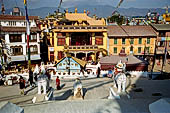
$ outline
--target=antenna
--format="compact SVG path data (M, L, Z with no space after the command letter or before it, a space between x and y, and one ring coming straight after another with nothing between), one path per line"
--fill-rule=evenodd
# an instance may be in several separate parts
M15 0L15 2L16 8L18 6L17 3L17 1Z

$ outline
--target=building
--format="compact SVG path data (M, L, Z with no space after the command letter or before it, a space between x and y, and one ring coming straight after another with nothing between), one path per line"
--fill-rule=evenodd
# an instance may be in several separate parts
M132 55L128 55L124 54L126 55L111 55L104 57L102 57L100 61L102 71L103 70L113 70L115 66L120 60L124 63L126 63L126 71L148 71L148 63L142 60L141 60L138 58Z
M62 72L65 76L67 72L67 75L75 75L77 73L79 76L81 72L84 68L86 64L86 62L81 60L74 57L70 57L72 56L69 57L65 57L60 60L56 65L57 72L61 73Z
M53 61L58 61L64 57L65 52L68 52L73 56L80 59L89 60L97 60L100 52L102 52L102 55L107 55L107 28L104 19L100 19L92 18L88 16L85 10L84 9L84 13L78 13L76 8L74 13L69 13L68 10L64 13L62 18L57 18L54 22L53 20L53 25L50 33L49 34L50 43L48 51L50 61L55 60Z
M6 15L5 15L0 15L0 29L1 39L2 37L5 41L5 47L8 53L8 57L9 58L5 59L7 63L16 62L22 61L21 62L28 60L27 51L27 46L26 29L26 23L25 16ZM38 16L29 16L31 30L30 39L30 46L31 56L31 60L40 60L40 52L39 35L39 31L40 31L36 24L36 20L38 19Z
M167 51L167 58L169 58L170 50L170 24L151 24L151 25L156 32L157 34L157 47L156 49L157 59L165 58L165 54Z
M166 12L167 13L163 14L163 18L165 23L170 24L170 13L168 11L168 7L167 5Z
M139 56L143 56L147 55L148 56L152 56L154 53L155 43L157 36L155 32L151 26L108 26L107 28L108 32L109 44L109 55L118 55L122 49L124 50L127 55L134 54L132 55Z

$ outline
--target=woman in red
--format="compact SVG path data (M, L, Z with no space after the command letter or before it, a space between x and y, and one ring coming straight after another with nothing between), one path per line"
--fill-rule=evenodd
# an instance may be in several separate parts
M60 80L58 76L57 75L56 82L56 86L57 90L58 90L62 89L60 87Z

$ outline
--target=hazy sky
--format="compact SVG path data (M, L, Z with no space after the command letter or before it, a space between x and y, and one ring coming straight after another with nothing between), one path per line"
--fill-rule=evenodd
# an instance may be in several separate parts
M168 5L169 7L170 5L170 0L124 0L120 7L123 8L135 7L136 8L162 8ZM62 7L76 7L78 5L108 5L116 7L118 3L121 0L63 0ZM28 2L28 8L32 8L47 7L57 7L59 3L60 0L27 0ZM9 8L16 6L23 7L23 0L3 0L6 8L8 9Z

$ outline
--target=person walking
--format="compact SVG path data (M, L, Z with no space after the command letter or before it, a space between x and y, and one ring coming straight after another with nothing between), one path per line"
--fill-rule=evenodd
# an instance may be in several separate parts
M60 81L59 76L57 76L56 81L56 86L57 90L60 90L61 89L60 85Z
M32 87L34 82L33 81L33 73L31 69L29 69L29 77L30 87Z
M98 66L97 73L97 78L101 77L100 76L100 68Z
M24 91L25 87L25 81L23 77L21 75L19 81L20 90L20 94L23 95L26 93Z

